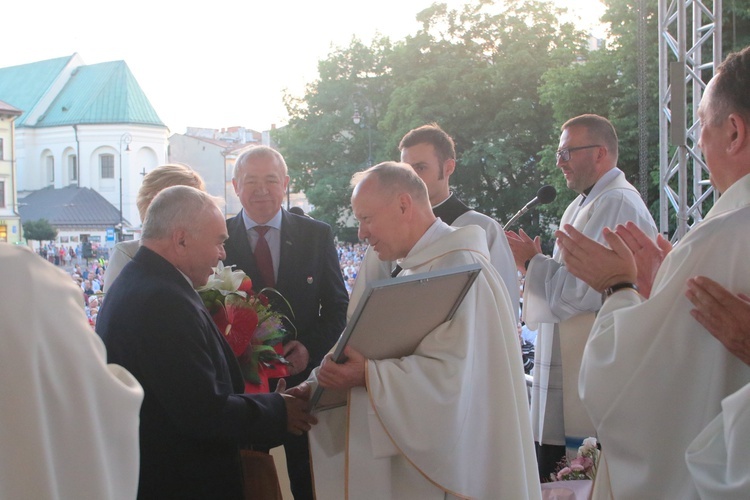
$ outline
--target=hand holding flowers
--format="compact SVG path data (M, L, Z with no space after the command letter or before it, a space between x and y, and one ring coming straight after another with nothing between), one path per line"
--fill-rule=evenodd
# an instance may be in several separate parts
M267 288L255 294L252 290L252 282L244 272L231 270L233 266L225 267L219 262L208 282L197 290L218 328L225 337L238 360L245 380L247 392L268 392L268 378L280 378L288 375L287 363L282 355L283 349L282 341L289 335L282 320L289 318L271 309L266 293L274 293L283 298L275 289Z

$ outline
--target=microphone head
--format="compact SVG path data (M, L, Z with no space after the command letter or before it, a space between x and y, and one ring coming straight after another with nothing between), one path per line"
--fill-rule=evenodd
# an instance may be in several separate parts
M549 185L542 186L537 192L536 195L539 204L546 204L552 202L556 197L556 190L553 186Z

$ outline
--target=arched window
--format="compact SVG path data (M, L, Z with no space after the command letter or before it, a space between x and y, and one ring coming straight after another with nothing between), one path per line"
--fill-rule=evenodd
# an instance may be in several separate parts
M99 156L100 160L100 175L102 179L114 179L114 155L110 154L103 154Z
M78 179L78 174L77 155L68 155L68 162L69 182L76 182Z
M55 180L54 158L51 154L45 157L47 177L47 182L49 185L53 185Z

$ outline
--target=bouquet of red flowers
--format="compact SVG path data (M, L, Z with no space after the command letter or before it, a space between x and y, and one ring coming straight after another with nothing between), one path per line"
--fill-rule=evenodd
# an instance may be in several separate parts
M208 282L197 290L218 328L226 338L239 362L245 382L246 392L268 392L268 379L288 376L287 363L282 354L282 341L289 335L283 323L284 319L290 322L286 316L272 310L270 306L267 294L272 292L285 300L277 290L270 288L265 288L256 294L252 290L252 282L244 272L231 270L233 266L225 267L219 262Z

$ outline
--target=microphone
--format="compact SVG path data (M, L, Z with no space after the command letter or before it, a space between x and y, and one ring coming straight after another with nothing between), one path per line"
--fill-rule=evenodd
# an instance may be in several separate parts
M504 225L504 229L508 228L529 210L537 205L547 204L553 201L556 196L556 189L550 185L545 185L538 190L535 197L531 200L521 209Z

